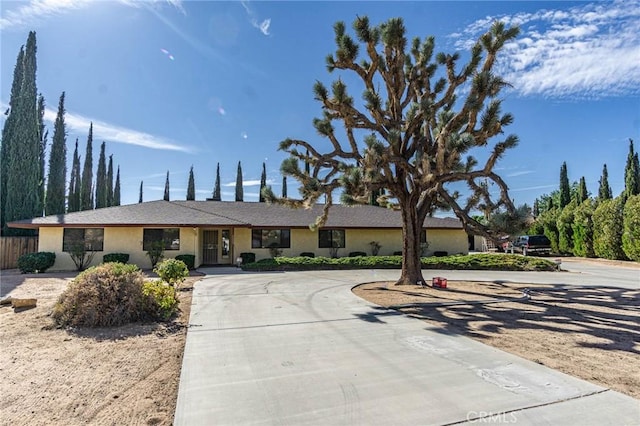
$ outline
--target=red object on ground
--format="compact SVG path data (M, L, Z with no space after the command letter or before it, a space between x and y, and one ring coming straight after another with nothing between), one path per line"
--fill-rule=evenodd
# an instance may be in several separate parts
M443 277L433 277L432 280L432 286L438 288L447 288L447 279Z

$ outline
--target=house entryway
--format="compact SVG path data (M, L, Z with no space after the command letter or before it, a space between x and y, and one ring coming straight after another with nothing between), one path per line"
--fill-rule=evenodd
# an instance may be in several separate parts
M231 247L231 231L228 229L204 230L203 233L202 253L203 265L227 265L232 264L230 249Z

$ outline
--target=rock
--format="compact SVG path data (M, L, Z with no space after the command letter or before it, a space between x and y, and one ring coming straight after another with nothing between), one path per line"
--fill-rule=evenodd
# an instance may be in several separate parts
M21 308L35 307L37 302L37 299L22 299L12 298L11 301L12 306L14 309Z
M6 305L10 305L12 302L12 297L9 296L2 299L0 299L0 306Z

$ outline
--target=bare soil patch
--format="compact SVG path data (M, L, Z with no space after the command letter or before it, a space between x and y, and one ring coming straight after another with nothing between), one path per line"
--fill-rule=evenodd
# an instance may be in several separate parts
M355 294L375 304L395 309L408 315L424 320L434 328L465 335L484 343L563 372L640 399L640 291L608 287L595 288L494 282L449 281L447 289L413 286L395 286L390 282L367 283L353 288Z
M2 271L2 296L11 290L11 296L18 298L37 298L37 308L15 311L9 306L0 306L0 425L64 424L69 425L91 424L108 425L171 425L173 421L193 286L200 276L189 276L180 293L180 313L174 320L166 323L137 323L111 328L55 329L49 315L58 297L74 277L74 273L53 273L21 275L13 271Z

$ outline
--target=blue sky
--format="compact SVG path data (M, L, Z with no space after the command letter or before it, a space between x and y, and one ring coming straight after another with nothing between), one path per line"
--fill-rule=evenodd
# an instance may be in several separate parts
M609 2L514 1L506 2L381 2L277 2L133 1L35 0L18 2L2 1L0 18L1 56L0 103L6 109L16 57L30 30L38 32L38 90L45 95L50 136L60 93L66 91L67 157L70 164L76 137L83 157L90 120L94 122L94 168L102 140L121 171L123 204L137 203L140 180L144 181L144 201L162 199L166 172L170 171L171 199L185 199L189 168L194 167L197 200L212 196L216 163L220 162L223 200L234 200L237 162L242 161L245 201L257 201L262 162L266 162L269 181L279 194L282 180L279 169L285 153L277 151L278 143L288 137L324 144L310 124L321 112L319 104L313 100L312 87L317 79L329 85L339 75L326 72L324 57L335 50L332 25L340 19L350 26L356 16L367 15L375 25L391 17L402 17L411 37L435 35L437 51L463 50L497 19L522 26L519 39L506 47L498 69L514 87L503 94L503 109L514 114L515 122L506 131L520 136L520 146L507 152L496 168L509 185L511 197L520 205L557 188L561 163L567 161L570 181L585 176L589 191L596 193L603 164L607 163L613 194L621 192L629 137L640 147L640 0ZM289 196L296 194L294 181L288 180ZM363 86L351 86L349 91L357 97Z

